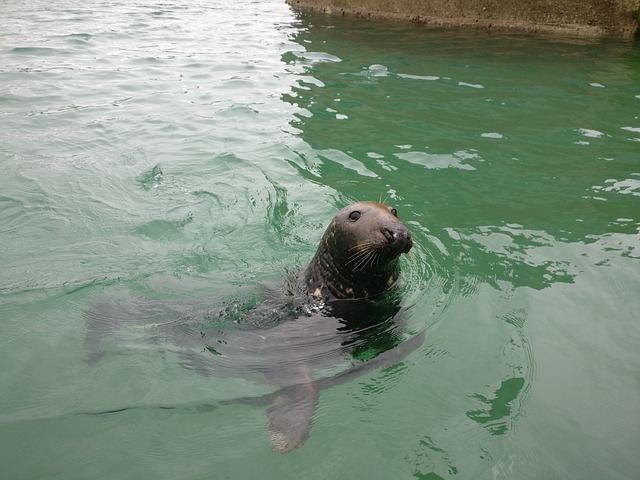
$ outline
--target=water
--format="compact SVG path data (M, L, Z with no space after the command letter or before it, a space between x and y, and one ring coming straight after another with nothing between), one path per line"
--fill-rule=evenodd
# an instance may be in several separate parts
M78 2L33 0L0 6L0 187L0 318L0 470L3 478L464 478L639 478L640 420L639 339L640 51L635 43L422 29L407 25L295 14L282 2ZM240 375L205 376L183 367L172 345L153 340L148 329L132 319L104 343L105 356L93 366L86 362L86 312L108 299L128 304L133 297L187 304L197 298L228 309L252 296L259 282L279 278L305 265L334 211L355 199L383 199L397 207L417 242L404 264L403 318L411 332L426 332L426 342L403 362L322 391L309 440L303 447L283 456L271 452L263 406L232 401L269 392L265 381ZM127 409L111 415L82 414Z

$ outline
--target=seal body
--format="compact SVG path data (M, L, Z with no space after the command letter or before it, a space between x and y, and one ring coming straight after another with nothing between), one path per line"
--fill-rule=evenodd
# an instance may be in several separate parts
M329 300L340 299L361 299L374 297L390 289L396 282L399 276L398 259L401 253L407 253L411 248L413 243L408 227L398 219L396 209L378 202L358 202L344 208L338 212L324 233L316 253L304 274L304 287L308 294L317 299Z
M309 342L303 348L306 358L298 361L292 358L264 372L276 396L267 411L271 442L274 451L284 453L302 446L308 437L314 411L318 403L319 391L309 359L323 357L333 348L337 351L348 350L356 359L359 346L365 346L365 350L370 350L372 342L362 336L371 335L382 344L393 344L394 329L388 325L399 309L399 299L393 295L385 296L396 284L399 277L399 256L412 248L413 242L408 227L398 219L396 209L378 202L358 202L344 208L338 212L324 233L312 261L303 272L298 289L304 292L307 302L321 306L315 313L276 327L278 342L288 345L288 351L295 351L298 344ZM311 351L320 344L324 353L317 355ZM268 350L283 351L269 346Z
M309 435L321 388L346 381L361 373L397 363L422 343L422 334L408 341L402 340L402 327L396 315L400 309L400 299L395 285L399 277L399 256L411 250L413 243L407 227L398 218L395 208L376 202L358 202L339 211L328 226L308 267L294 277L289 277L265 290L260 301L240 302L238 309L225 307L217 311L178 302L135 299L125 302L104 303L86 312L88 360L93 364L104 354L99 349L102 337L134 318L151 326L155 341L181 346L178 356L182 365L206 376L222 372L244 377L257 374L271 386L270 405L266 410L271 444L274 452L285 453L302 446ZM352 361L352 367L333 377L316 378L318 372L338 365L346 360Z

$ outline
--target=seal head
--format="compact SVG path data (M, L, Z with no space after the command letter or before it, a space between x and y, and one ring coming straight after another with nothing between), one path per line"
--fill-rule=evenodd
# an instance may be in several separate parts
M344 208L338 212L322 237L317 252L304 273L304 283L307 293L315 298L325 300L370 298L386 291L394 285L399 275L398 259L401 253L407 253L413 245L411 235L406 225L398 219L396 208L377 202L358 202Z

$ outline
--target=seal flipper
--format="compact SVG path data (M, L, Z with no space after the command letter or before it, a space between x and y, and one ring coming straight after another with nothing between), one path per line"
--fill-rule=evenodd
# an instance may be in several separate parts
M289 381L293 380L299 382L277 390L278 379L267 373L273 390L273 400L266 412L268 418L271 443L274 451L280 453L286 453L296 448L303 446L308 437L314 413L318 403L320 389L340 385L372 371L389 367L397 364L405 360L407 356L422 346L426 334L422 332L391 349L380 354L371 360L358 364L336 376L314 381L312 377L311 368L305 363L298 363L285 369L289 376ZM284 371L280 370L277 374L281 381ZM254 401L258 399L249 399Z
M113 300L110 299L98 305L94 305L89 309L83 313L86 325L86 329L84 338L85 356L85 360L89 366L95 366L105 355L102 342L105 338L113 336L125 323L124 319L127 318L127 314L121 306Z
M280 453L286 453L303 445L308 437L312 422L313 415L317 406L319 397L319 389L313 380L310 367L303 363L298 363L276 373L281 379L286 370L288 378L288 383L296 382L278 390L279 381L275 378L269 378L272 387L275 391L275 396L266 413L268 419L270 439L274 451Z

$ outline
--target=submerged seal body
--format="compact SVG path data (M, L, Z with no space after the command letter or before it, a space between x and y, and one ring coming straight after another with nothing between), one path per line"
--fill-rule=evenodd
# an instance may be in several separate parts
M244 376L257 373L267 379L272 392L269 396L270 405L266 412L273 451L284 453L301 447L308 437L321 388L342 383L360 374L397 363L422 344L423 333L402 341L402 327L396 316L400 307L396 286L399 275L399 257L414 245L408 229L398 218L395 208L376 202L357 202L340 210L328 226L309 265L294 278L289 278L265 294L262 300L240 311L202 311L182 302L143 300L101 304L85 313L88 323L86 339L89 360L93 363L104 354L99 349L102 338L116 327L132 320L151 323L156 341L162 339L180 347L178 355L183 365L205 375L223 372ZM315 378L318 372L345 362L350 362L351 367L331 377Z

